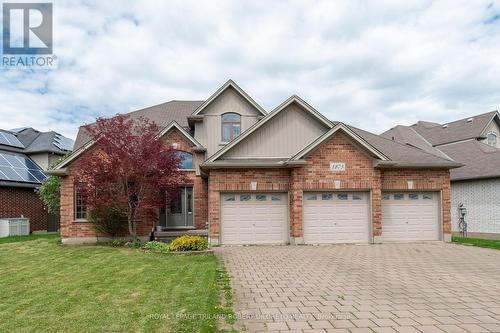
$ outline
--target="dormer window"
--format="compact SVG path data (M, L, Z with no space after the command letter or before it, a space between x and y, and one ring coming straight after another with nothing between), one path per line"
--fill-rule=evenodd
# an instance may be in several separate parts
M226 113L221 116L222 128L222 142L229 142L236 138L240 135L241 131L241 116L236 113Z
M497 147L497 135L494 133L489 133L487 136L487 141L488 145L495 147Z

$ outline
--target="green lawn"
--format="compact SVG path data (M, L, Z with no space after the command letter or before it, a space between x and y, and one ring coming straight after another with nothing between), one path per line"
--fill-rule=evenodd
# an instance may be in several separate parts
M60 234L56 233L42 233L40 234L33 234L25 236L12 236L1 238L0 239L0 244L19 242L23 242L28 241L40 239L58 239Z
M220 312L217 279L217 259L210 255L186 256L158 254L149 254L137 249L96 246L67 247L59 245L59 241L52 236L30 241L0 244L0 332L164 332L216 332L216 321L213 317L190 319L181 316L212 315Z
M453 242L461 244L465 244L470 245L487 248L498 249L500 250L500 240L491 240L485 239L469 238L457 237L453 237L452 240Z

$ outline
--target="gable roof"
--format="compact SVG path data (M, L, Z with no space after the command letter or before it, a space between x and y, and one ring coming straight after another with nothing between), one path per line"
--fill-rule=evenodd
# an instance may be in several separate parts
M381 160L389 160L389 158L369 143L350 128L344 124L339 122L334 126L327 132L318 138L310 144L297 153L297 154L290 158L290 160L297 160L301 159L310 153L317 148L317 147L330 138L336 133L340 131L342 132L359 144L369 152L375 157Z
M286 107L293 103L295 103L311 114L317 119L324 124L330 129L333 125L329 120L307 103L298 96L297 95L293 95L278 106L264 118L253 125L245 131L237 138L225 146L207 159L207 162L213 162L236 145L276 116L276 115L286 109Z
M59 155L63 155L70 151L72 151L74 142L73 140L53 131L45 132L41 132L30 127L25 127L23 128L15 129L8 131L4 130L0 130L0 133L4 133L18 140L17 145L4 145L0 142L2 149L15 152L21 152L26 154L45 153L51 153Z
M203 101L182 101L175 100L131 112L126 114L132 118L136 118L143 117L157 124L158 126L163 127L174 121L178 123L182 128L189 128L187 117L203 103ZM89 133L86 131L85 126L80 126L77 137L75 141L74 149L77 150L85 144L91 139Z
M203 150L203 146L195 139L182 127L175 121L171 121L168 125L161 130L157 135L157 137L161 137L167 133L174 128L178 130L181 134L184 137L196 147ZM54 170L60 170L66 166L80 155L89 148L95 144L95 140L91 139L72 153L72 154L62 161L56 166L55 165Z
M451 144L440 147L444 152L458 162L459 162L465 165L451 171L451 181L484 178L500 177L500 149L492 147L485 143L473 139L467 141Z
M382 137L402 143L418 148L428 153L435 155L439 157L450 159L447 155L437 148L435 147L414 129L410 126L404 126L398 125L393 128L381 134Z
M429 123L423 122L418 122L410 127L420 134L434 146L475 138L480 138L484 136L484 130L496 116L500 120L498 117L498 111L492 111L483 114L458 120L448 123L443 124L429 125ZM467 121L471 119L473 121Z
M243 90L233 81L230 79L222 86L196 109L192 114L192 116L198 115L214 100L226 90L231 87L234 89L245 99L253 106L264 116L268 113L257 103Z
M462 164L447 158L443 158L427 152L415 147L391 140L381 136L350 126L348 127L357 134L390 159L387 163L380 163L388 166L397 167L420 167L443 168L456 168L462 166Z
M163 136L171 130L175 128L176 129L180 132L183 137L187 140L194 146L198 148L203 148L203 146L193 137L182 127L175 121L172 121L172 122L159 132L158 137L162 137Z

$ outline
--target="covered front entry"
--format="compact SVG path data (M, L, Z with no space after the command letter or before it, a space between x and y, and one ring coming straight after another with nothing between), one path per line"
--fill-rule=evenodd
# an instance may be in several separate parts
M440 240L439 208L439 198L440 196L438 192L388 192L382 194L382 237L383 241L408 241L431 240Z
M160 225L169 228L189 228L193 227L194 217L194 209L193 186L184 186L177 191L170 200L167 200L166 206L160 210Z
M228 245L257 244L282 244L288 242L289 238L288 218L287 209L287 193L223 193L221 196L221 243Z
M370 215L369 192L305 192L303 202L303 232L304 244L354 243L366 243L370 242Z

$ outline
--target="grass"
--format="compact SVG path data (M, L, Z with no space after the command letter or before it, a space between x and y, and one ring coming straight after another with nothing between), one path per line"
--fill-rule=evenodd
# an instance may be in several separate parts
M70 247L59 245L59 240L53 237L40 237L30 241L0 244L0 332L155 332L217 332L217 315L230 312L226 305L221 305L219 265L214 255L178 256L148 253L137 249L102 246L86 246ZM228 295L224 287L223 295Z
M475 238L454 237L453 236L452 241L456 243L470 245L486 248L496 249L500 250L500 240L479 239Z
M33 234L25 236L12 236L1 238L0 239L0 244L22 242L40 239L58 239L60 234L56 233L42 233L40 234Z

